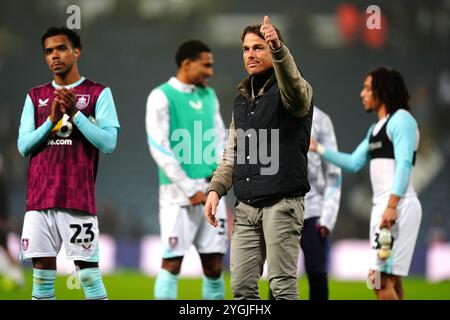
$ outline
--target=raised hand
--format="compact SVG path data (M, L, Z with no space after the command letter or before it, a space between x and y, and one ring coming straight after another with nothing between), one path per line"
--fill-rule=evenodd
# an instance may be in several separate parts
M261 34L263 35L265 40L270 46L273 50L277 50L281 47L281 43L278 37L278 35L274 26L272 25L270 21L269 16L264 16L263 22L260 29Z

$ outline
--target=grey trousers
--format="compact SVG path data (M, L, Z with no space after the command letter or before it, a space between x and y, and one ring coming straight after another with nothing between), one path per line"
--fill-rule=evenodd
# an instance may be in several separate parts
M269 283L275 299L282 299L297 300L299 295L297 278L298 266L298 257L300 249L300 240L304 217L304 197L284 198L273 206L261 208L255 208L240 201L235 208L235 218L232 231L230 255L231 287L234 299L238 300L245 299L260 299L258 287L258 282L262 276L264 263L267 257Z

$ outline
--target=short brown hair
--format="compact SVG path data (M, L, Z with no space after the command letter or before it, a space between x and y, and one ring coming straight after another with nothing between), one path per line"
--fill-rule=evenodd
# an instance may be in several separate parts
M261 25L262 24L257 24L253 25L249 25L245 27L241 35L241 42L243 42L246 34L248 33L252 33L255 34L262 39L265 40L264 37L260 31ZM274 26L275 30L276 30L277 34L279 40L284 43L284 41L278 28Z

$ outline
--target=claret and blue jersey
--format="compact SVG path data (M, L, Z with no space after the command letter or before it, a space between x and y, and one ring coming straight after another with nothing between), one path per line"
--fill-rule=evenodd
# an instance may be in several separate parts
M117 136L120 126L118 121L114 103L110 89L83 77L78 81L66 87L74 89L77 96L77 106L78 112L73 119L69 119L71 129L63 135L56 129L56 134L51 132L55 125L47 118L50 114L55 91L58 87L54 81L31 89L27 95L22 114L19 131L18 146L19 152L24 156L30 155L30 165L28 173L27 202L27 210L41 210L58 207L59 208L74 209L95 214L95 182L98 160L98 150L108 153L112 152L116 145ZM96 126L89 120L91 116L96 118Z

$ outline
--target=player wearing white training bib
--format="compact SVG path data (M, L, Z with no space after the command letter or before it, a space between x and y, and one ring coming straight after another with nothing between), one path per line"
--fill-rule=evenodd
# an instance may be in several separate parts
M325 159L349 171L355 172L362 168L366 163L370 161L370 173L373 192L373 206L371 216L370 228L371 252L369 269L371 278L377 272L381 272L381 283L379 287L375 287L375 293L379 299L403 299L403 290L401 280L402 275L407 277L421 221L422 210L411 180L411 171L415 163L419 140L419 133L417 123L409 111L409 95L401 75L397 70L383 68L378 68L367 74L361 94L366 112L376 111L378 118L377 123L371 126L365 138L351 155L326 149L315 141L312 141L312 149L317 151ZM381 247L380 230L383 226L389 228L393 237L391 253L388 259L380 258L378 251Z
M154 89L148 97L146 111L146 131L151 154L157 164L160 184L159 191L159 217L163 250L162 267L155 284L154 293L156 299L177 299L178 278L183 258L193 244L196 248L201 259L205 276L203 280L202 295L203 299L224 299L224 286L222 272L222 258L228 247L228 239L225 202L222 201L218 211L220 228L214 228L203 219L203 206L206 200L206 193L210 178L217 165L217 159L221 159L225 137L225 128L220 113L218 100L214 90L206 85L208 79L212 74L212 55L210 49L199 41L188 41L180 46L176 55L178 69L177 76Z

